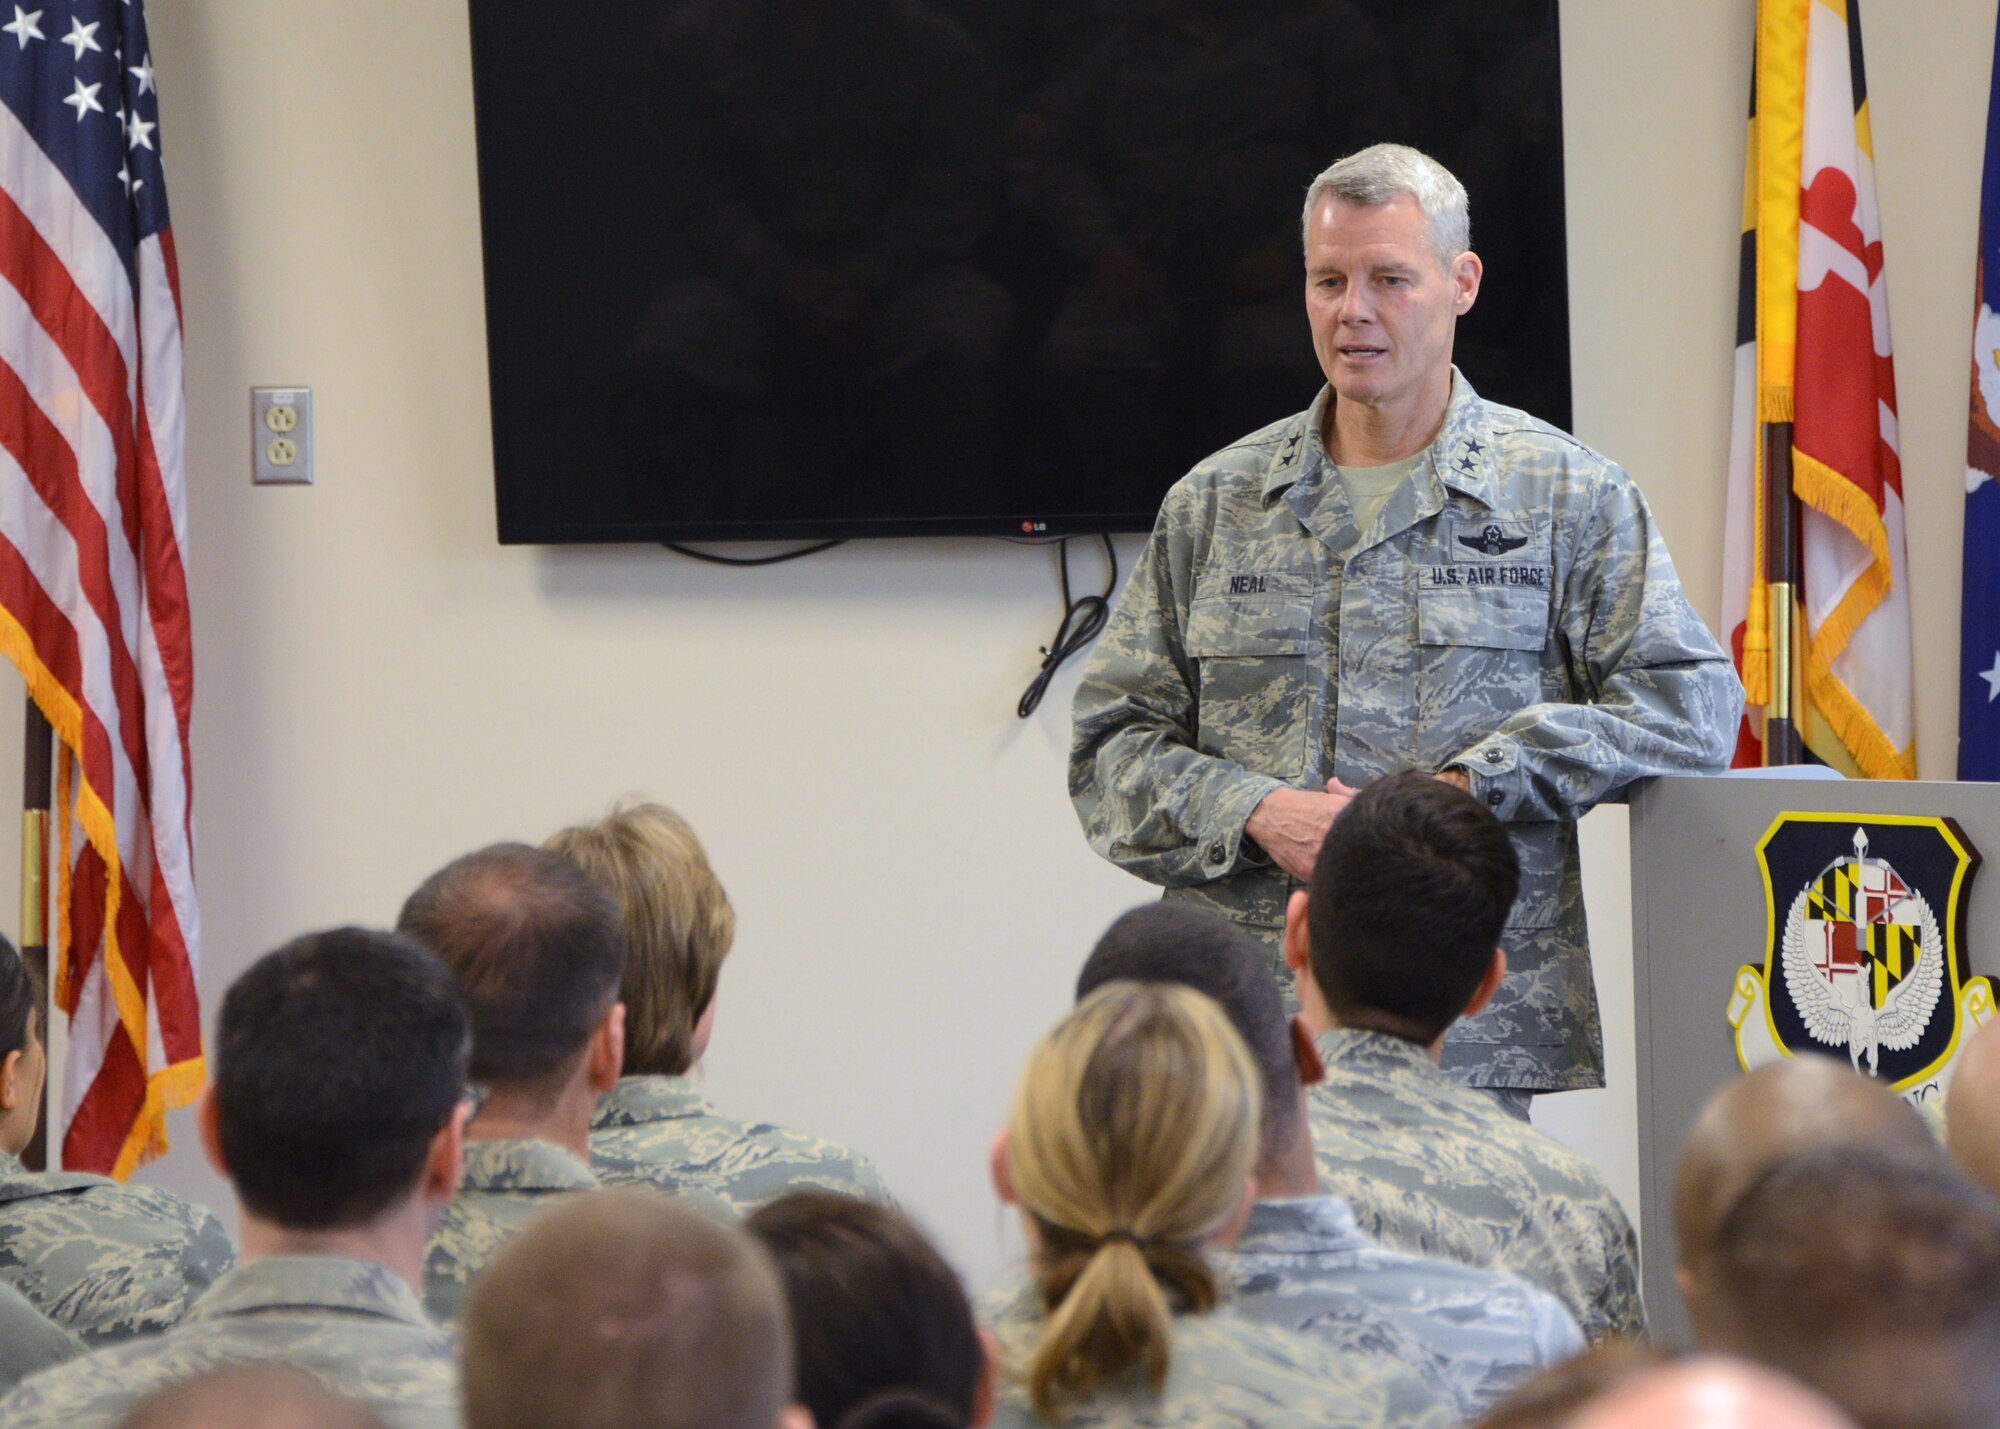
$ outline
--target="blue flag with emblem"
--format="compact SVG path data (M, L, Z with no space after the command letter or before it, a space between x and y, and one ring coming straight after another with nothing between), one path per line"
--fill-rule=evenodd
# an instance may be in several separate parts
M2000 780L2000 88L1989 99L1979 230L1977 301L1973 346L1963 554L1958 777L1970 780ZM2000 34L1997 30L1993 83L2000 86Z

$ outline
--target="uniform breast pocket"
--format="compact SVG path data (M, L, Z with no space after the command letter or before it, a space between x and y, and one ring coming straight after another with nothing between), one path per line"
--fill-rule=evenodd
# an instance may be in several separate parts
M1514 712L1542 698L1542 669L1549 636L1550 591L1526 586L1485 586L1469 589L1421 590L1418 597L1420 722L1432 747L1453 750L1478 741Z
M1190 611L1185 647L1196 666L1198 682L1198 742L1203 751L1240 763L1249 769L1291 782L1304 768L1311 685L1307 668L1311 646L1312 596L1306 595L1196 600Z

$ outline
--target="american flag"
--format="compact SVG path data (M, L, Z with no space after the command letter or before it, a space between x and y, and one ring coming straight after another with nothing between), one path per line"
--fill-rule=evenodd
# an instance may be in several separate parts
M140 0L0 0L0 641L57 733L59 853L55 1000L71 1017L60 1138L63 1165L121 1175L165 1148L164 1112L193 1098L204 1078L196 976L199 939L191 844L191 640L185 574L186 518L181 327L177 270L164 184L155 75Z

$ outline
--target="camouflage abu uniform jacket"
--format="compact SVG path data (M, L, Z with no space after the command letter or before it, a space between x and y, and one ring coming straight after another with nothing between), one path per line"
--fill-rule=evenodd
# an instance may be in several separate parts
M68 1172L28 1172L15 1156L0 1153L0 1281L13 1286L41 1311L94 1347L162 1330L178 1322L190 1303L235 1263L235 1249L216 1216L157 1187L120 1184L103 1176Z
M429 1246L425 1266L425 1309L439 1325L455 1325L474 1278L513 1235L561 1196L598 1187L588 1167L570 1151L542 1140L497 1138L467 1141L460 1188L447 1206Z
M288 1256L256 1259L227 1274L196 1302L180 1325L162 1334L114 1346L30 1377L0 1404L0 1423L11 1429L109 1429L144 1395L224 1362L281 1360L314 1375L332 1389L372 1408L394 1429L459 1429L459 1392L452 1337L429 1322L410 1286L377 1262L335 1257Z
M1688 604L1638 488L1617 466L1544 422L1482 400L1455 371L1451 403L1428 457L1363 532L1318 435L1329 390L1312 407L1205 460L1175 486L1075 696L1069 790L1092 848L1126 870L1234 919L1275 949L1292 880L1243 835L1246 818L1278 786L1320 790L1334 776L1355 787L1402 767L1467 769L1474 794L1507 823L1522 864L1522 890L1504 937L1510 974L1487 1010L1454 1028L1444 1065L1471 1084L1551 1089L1601 1085L1602 1055L1588 956L1574 819L1641 776L1720 770L1731 752L1742 693L1728 659Z
M1309 1092L1309 1128L1325 1190L1348 1202L1361 1233L1393 1249L1511 1273L1556 1295L1592 1343L1614 1336L1644 1337L1647 1323L1639 1289L1637 1241L1629 1220L1597 1170L1581 1156L1509 1113L1495 1099L1447 1078L1421 1045L1386 1034L1341 1028L1317 1037L1327 1077Z
M664 1188L739 1217L787 1191L809 1188L830 1190L886 1202L891 1199L879 1172L866 1158L841 1146L768 1123L737 1121L720 1115L685 1076L627 1075L598 1101L590 1140L592 1169L604 1184L643 1184Z
M1386 1249L1361 1234L1347 1205L1336 1196L1257 1202L1240 1237L1216 1258L1234 1312L1246 1318L1272 1323L1359 1353L1372 1353L1408 1364L1454 1404L1460 1419L1474 1421L1501 1396L1532 1374L1582 1352L1585 1343L1574 1319L1555 1296L1512 1275Z
M1211 1313L1174 1315L1167 1382L1156 1394L1134 1376L1110 1382L1060 1419L1063 1429L1307 1429L1441 1429L1458 1423L1447 1401L1419 1377L1387 1357L1346 1353L1313 1339L1236 1316L1226 1307ZM991 1429L1035 1429L1046 1424L1029 1402L1022 1373L1042 1328L1038 1291L1023 1275L983 1299L982 1308L999 1344L1007 1374Z

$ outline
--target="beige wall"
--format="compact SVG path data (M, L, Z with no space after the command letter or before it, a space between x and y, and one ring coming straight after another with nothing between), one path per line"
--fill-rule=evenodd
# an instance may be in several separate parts
M453 853L496 836L534 837L632 790L676 802L702 830L741 910L742 936L726 976L709 1081L726 1106L815 1128L873 1150L898 1190L976 1274L996 1263L1004 1234L983 1182L983 1153L1028 1042L1060 1008L1076 962L1104 921L1147 891L1087 854L1067 809L1061 770L1068 678L1030 723L1011 714L1055 615L1051 556L990 541L873 542L764 572L719 572L648 549L521 551L494 543L465 11L458 0L155 0L152 19L187 307L194 590L198 636L197 815L209 1006L247 961L296 931L341 920L384 922L419 876ZM1624 0L1570 0L1563 8L1573 322L1579 434L1628 464L1652 499L1700 609L1715 616L1750 0L1643 6ZM1951 771L1957 551L1976 182L1995 0L1878 0L1870 11L1871 79L1902 396L1924 771ZM316 390L317 488L252 490L244 430L250 385L296 383ZM1542 1114L1632 1184L1629 1045L1619 1046L1612 1092L1565 1098ZM1591 890L1607 972L1624 961L1622 812L1591 823ZM158 1179L219 1200L182 1117ZM0 690L0 787L15 787L18 702ZM1609 977L1613 1021L1630 997Z

